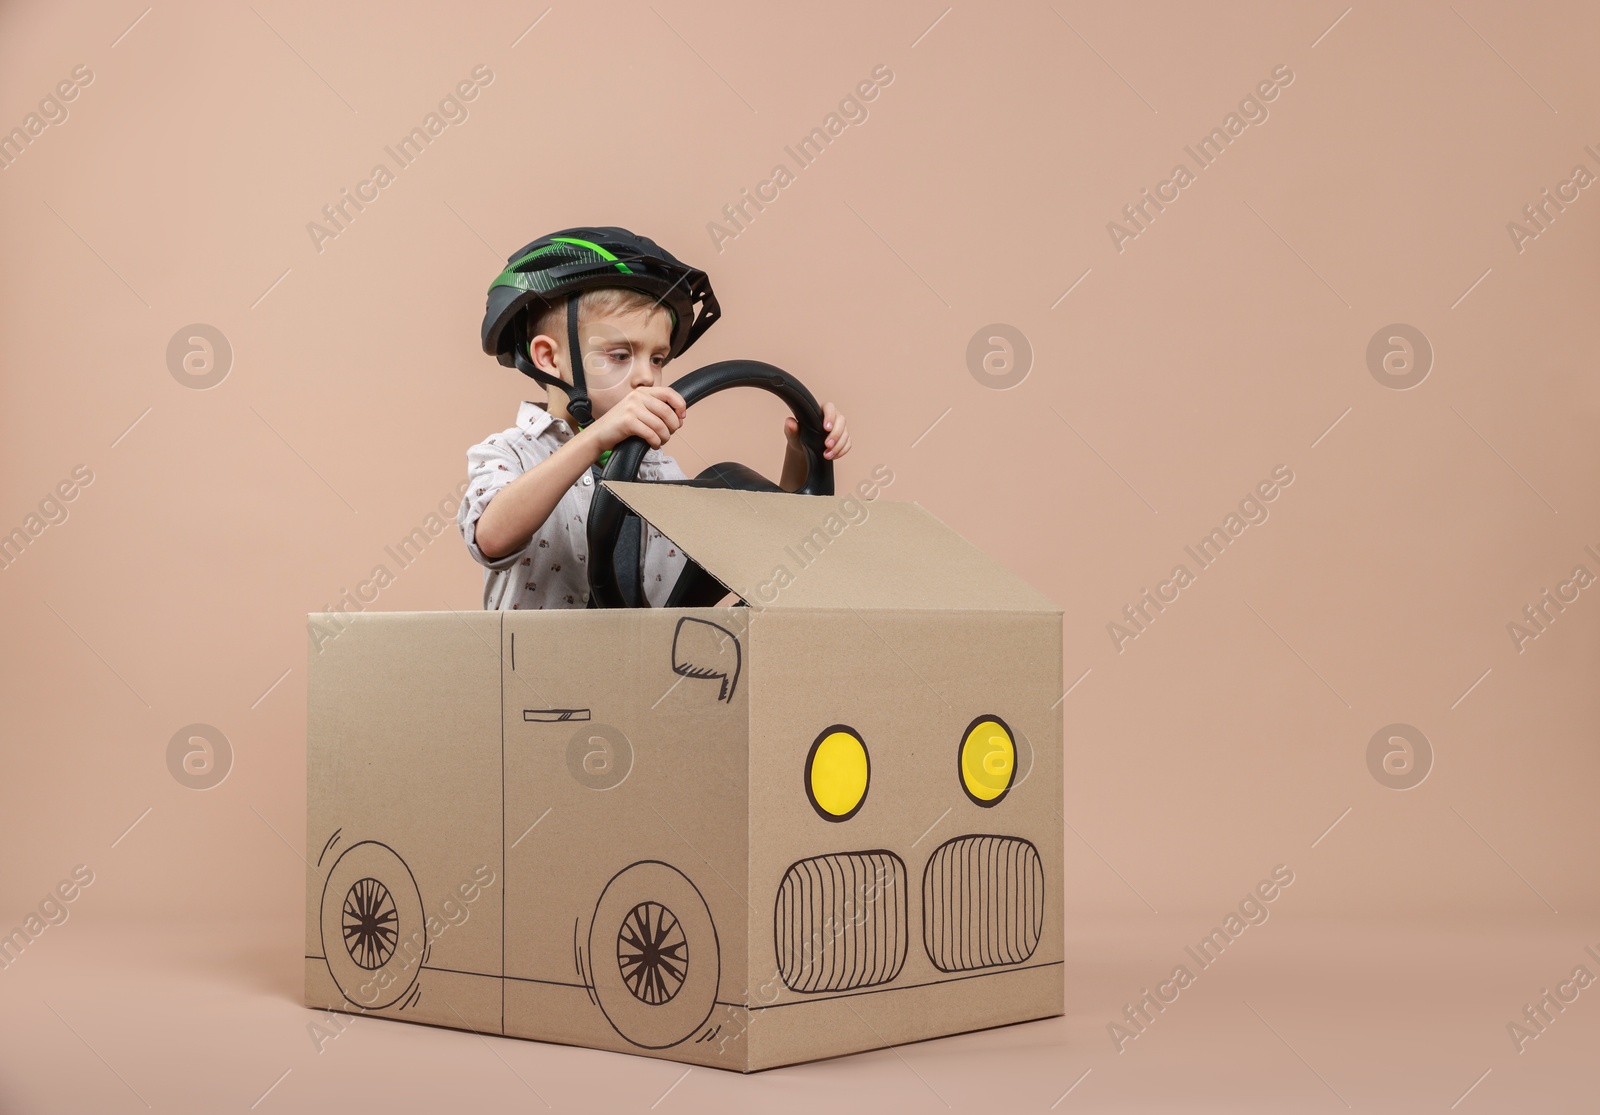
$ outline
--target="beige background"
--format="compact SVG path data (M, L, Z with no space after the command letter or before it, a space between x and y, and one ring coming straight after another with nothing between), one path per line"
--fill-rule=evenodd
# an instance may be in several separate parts
M0 930L11 928L80 863L96 880L0 977L0 1111L317 1109L351 1101L413 1111L469 1098L487 1110L553 1105L1046 1110L1071 1110L1577 1110L1599 1087L1600 990L1587 992L1519 1055L1505 1025L1600 946L1596 658L1600 588L1590 588L1520 653L1506 626L1581 563L1597 575L1595 242L1600 203L1589 188L1520 252L1506 225L1583 165L1600 175L1593 55L1600 11L1578 4L876 5L324 5L271 1L252 5L10 4L0 15L0 129L16 127L80 63L95 77L0 177L0 531L15 528L79 464L95 479L0 577L5 653ZM386 553L463 479L466 446L509 424L533 385L477 351L484 290L510 250L558 226L624 224L710 271L727 315L674 371L740 355L783 365L848 415L857 447L838 470L841 488L887 463L891 498L917 500L1058 602L1066 614L1067 1018L743 1080L620 1057L365 1021L318 1053L298 1000L306 615L388 565L377 609L474 609L482 580L452 527L403 571ZM1119 1056L1105 1028L1278 863L1296 872L1271 914ZM1295 74L1269 111L1120 253L1105 227L1280 64ZM1296 480L1147 631L1119 652L1105 627L1282 464ZM468 111L320 252L305 228L480 63L494 74ZM857 123L720 252L706 228L881 63L895 75ZM730 395L698 407L672 449L690 471L727 458L777 470L779 404ZM168 772L168 739L195 721L219 728L235 755L225 782L199 793ZM1367 342L1392 322L1420 329L1436 355L1421 385L1394 391L1368 371ZM1368 739L1396 721L1421 730L1435 756L1426 781L1399 792L1368 771ZM221 330L235 355L220 385L195 391L168 371L168 341L193 322ZM993 322L1022 330L1034 359L1021 385L996 391L968 369L968 341Z

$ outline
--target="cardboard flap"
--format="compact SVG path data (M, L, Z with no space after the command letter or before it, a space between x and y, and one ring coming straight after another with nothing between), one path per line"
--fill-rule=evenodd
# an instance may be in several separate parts
M1057 605L914 502L740 491L653 483L605 483L622 501L753 607L806 608L875 608L1060 612Z

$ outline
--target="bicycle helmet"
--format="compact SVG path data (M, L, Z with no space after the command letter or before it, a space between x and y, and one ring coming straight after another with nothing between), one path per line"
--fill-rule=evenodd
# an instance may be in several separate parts
M684 264L650 240L616 226L565 229L530 242L508 258L508 266L490 283L481 339L484 351L548 387L558 387L568 394L568 409L580 428L592 422L592 409L586 388L577 328L577 294L600 287L622 287L646 293L670 311L673 320L670 353L674 358L690 347L718 316L720 309L706 273ZM535 366L530 359L528 325L535 315L567 298L567 335L573 381L570 385Z

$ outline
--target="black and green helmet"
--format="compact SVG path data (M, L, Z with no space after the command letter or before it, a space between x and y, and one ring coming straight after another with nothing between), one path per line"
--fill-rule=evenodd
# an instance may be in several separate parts
M592 420L580 359L573 363L574 382L571 386L533 366L528 351L528 323L545 309L567 298L568 348L573 354L579 351L576 316L577 299L568 297L600 287L623 287L644 292L670 311L673 320L670 355L676 357L693 344L721 312L706 273L686 265L648 239L616 227L570 228L539 238L515 252L489 287L481 338L483 350L508 367L513 366L543 384L560 388L568 393L568 409L581 427Z

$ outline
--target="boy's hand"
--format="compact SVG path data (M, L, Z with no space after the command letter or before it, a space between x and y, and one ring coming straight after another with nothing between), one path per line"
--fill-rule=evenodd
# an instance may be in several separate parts
M641 436L652 448L660 449L682 425L686 411L686 404L679 393L667 386L642 386L631 391L585 430L594 432L602 451L610 449L629 437Z
M833 403L829 402L823 406L823 428L826 433L824 457L831 460L840 458L848 452L851 444L848 429L843 416L837 413ZM804 459L804 450L799 437L799 426L794 416L785 419L784 430L791 454Z

